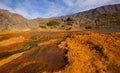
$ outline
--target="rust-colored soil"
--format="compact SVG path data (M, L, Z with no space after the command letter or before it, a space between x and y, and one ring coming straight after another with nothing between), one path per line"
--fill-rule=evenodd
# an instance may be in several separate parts
M64 69L59 72L62 73L120 73L120 33L108 34L103 34L91 33L87 33L89 34L84 34L72 35L69 37L63 42L58 46L61 48L63 48L68 50L68 55L67 53L69 63Z
M36 34L36 31L31 31L26 33L20 32L13 33L15 34L7 33L10 35L15 35L6 39L1 39L0 44L0 73L120 73L120 33L103 34L95 33L89 33L91 32L85 33L79 33L69 34L69 32L61 32L56 30L55 33L50 33L52 32L51 30L49 35L48 31L44 34L39 34L39 30ZM5 34L1 34L0 38L2 38L8 36L6 32Z

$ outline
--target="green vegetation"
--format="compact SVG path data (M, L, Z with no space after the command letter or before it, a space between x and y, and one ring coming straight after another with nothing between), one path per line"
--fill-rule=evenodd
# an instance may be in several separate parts
M8 57L14 54L23 52L29 50L35 46L36 46L36 43L32 42L30 43L28 43L24 45L23 46L20 50L15 51L11 52L8 52L0 53L0 60Z
M69 17L68 17L66 21L73 21L73 19Z
M31 37L32 40L38 42L42 42L50 39L52 38L48 35L41 35L37 36L39 35L35 35Z
M40 37L38 36L33 36L30 38L34 41L39 41L40 39Z
M22 52L30 49L34 47L35 46L37 45L35 43L32 43L24 45L22 49L20 51Z
M47 24L47 26L50 26L52 28L57 28L59 26L60 22L53 20L51 22L50 20Z
M47 27L47 25L45 24L39 24L39 27L46 29Z
M93 29L99 27L92 24L87 24L86 26L85 24L85 29Z

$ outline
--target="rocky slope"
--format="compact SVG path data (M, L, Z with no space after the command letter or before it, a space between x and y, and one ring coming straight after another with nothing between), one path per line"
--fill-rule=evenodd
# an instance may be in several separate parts
M0 10L0 30L24 30L29 29L30 25L29 27L29 22L23 17L20 15L12 13L6 10Z
M64 18L68 17L72 17L76 18L83 17L89 18L95 16L101 15L102 14L115 13L120 13L120 4L115 4L113 5L107 5L103 6L93 9L86 11L81 12L74 14L65 16L61 16Z
M106 28L111 27L109 28L114 27L112 28L116 27L120 27L120 13L119 15L120 11L120 4L117 4L113 5L109 5L103 6L93 9L87 11L81 12L75 14L64 16L62 16L55 19L59 19L64 23L63 27L65 28L67 27L71 28L82 27L90 28L99 27L101 28L102 27L108 27Z

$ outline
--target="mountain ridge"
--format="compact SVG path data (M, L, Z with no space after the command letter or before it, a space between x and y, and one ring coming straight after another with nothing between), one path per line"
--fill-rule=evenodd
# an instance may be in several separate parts
M7 10L0 9L0 30L23 30L40 29L51 29L51 26L48 26L47 23L49 23L51 21L59 22L60 23L56 28L56 25L54 29L67 29L84 27L93 26L91 27L96 26L94 27L98 26L102 27L111 26L115 25L115 27L118 26L120 26L120 17L119 19L120 13L119 15L120 11L120 4L114 4L112 5L107 5L95 8L96 9L91 9L86 11L80 12L74 14L63 16L51 18L38 18L29 20L20 15L16 13L12 13ZM114 18L114 22L113 20L112 23L111 24L111 19L112 21Z
M111 12L108 10L105 11L106 8L107 9L114 8L110 10L113 12L115 11L112 10L116 9L115 13L116 11L118 14L120 11L120 4L112 4L110 5L106 5L95 8L87 10L80 12L75 13L63 16L60 16L60 18L63 17L72 17L70 16L74 17L78 17L76 16L80 17L78 16L87 17L86 15L89 15L89 13L94 14L95 11L99 12L99 9L104 9L104 11L102 11L103 13L102 14L106 13L107 12ZM94 13L91 13L92 12ZM93 16L93 15L92 14L92 16ZM58 16L58 18L59 18L59 17ZM88 16L88 18L89 18L89 17ZM119 12L118 12L118 11L119 11Z

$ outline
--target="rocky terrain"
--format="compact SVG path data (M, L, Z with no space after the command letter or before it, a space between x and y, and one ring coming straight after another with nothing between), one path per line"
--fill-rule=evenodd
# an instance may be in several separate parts
M77 18L82 17L90 18L93 17L103 14L112 13L120 13L120 4L114 4L112 5L107 5L103 6L93 9L86 11L80 12L78 13L65 16L62 16L62 18L71 17Z
M23 17L20 15L12 13L6 10L0 10L0 30L25 30L30 28L28 20Z
M28 20L23 17L20 15L14 13L8 12L10 11L0 9L0 30L23 30L40 29L64 29L68 30L73 28L77 28L94 29L102 29L100 28L107 29L120 29L120 4L115 4L113 5L109 5L103 6L93 9L87 11L81 12L74 14L58 17L52 18L46 18L48 19L43 18L39 18Z
M113 28L119 27L116 29L119 29L120 27L120 13L119 15L120 11L120 4L117 4L113 5L109 5L103 6L93 9L87 11L81 12L78 13L65 16L62 16L55 19L60 19L63 23L64 25L61 26L65 28L67 27L72 28L82 27L89 28L98 28L96 29L101 28L110 28L108 29Z

